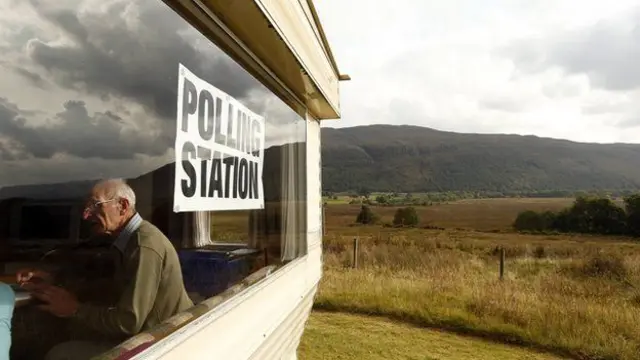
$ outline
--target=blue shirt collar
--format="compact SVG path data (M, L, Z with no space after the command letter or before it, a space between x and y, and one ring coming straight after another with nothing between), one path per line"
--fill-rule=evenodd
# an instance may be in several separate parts
M127 244L131 236L139 227L143 220L141 216L137 212L129 221L124 228L117 237L114 242L114 246L122 252L124 252Z

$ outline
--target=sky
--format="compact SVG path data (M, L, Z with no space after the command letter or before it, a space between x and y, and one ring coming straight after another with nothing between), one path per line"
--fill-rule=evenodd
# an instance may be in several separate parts
M221 50L160 1L132 0L1 0L0 5L0 162L0 186L118 177L135 177L173 162L176 127L179 64L183 65L196 75L264 117L266 122L265 148L299 141L305 137L304 120Z
M610 143L615 142L640 143L640 0L595 1L591 0L406 0L384 1L358 0L315 0L315 5L341 72L351 76L351 81L341 83L341 119L326 121L324 127L345 127L372 124L404 124L424 126L441 130L470 133L506 133L558 138L584 142Z
M325 126L350 126L376 123L421 125L443 130L463 132L531 134L589 142L640 142L640 65L640 4L640 0L621 0L596 2L561 0L432 1L426 0L365 1L361 0L315 0L318 11L342 72L354 79L341 85L342 120L325 122ZM133 177L172 162L175 133L178 64L183 64L195 74L267 118L267 147L298 140L304 136L301 118L247 72L160 1L102 0L1 0L0 5L0 155L0 186L120 176Z

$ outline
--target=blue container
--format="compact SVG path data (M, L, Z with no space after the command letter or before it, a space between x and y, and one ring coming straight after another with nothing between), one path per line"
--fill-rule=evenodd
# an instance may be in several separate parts
M259 250L246 249L242 248L234 250L223 249L221 250L215 250L215 246L202 249L185 249L178 252L182 270L183 279L187 292L196 292L206 298L214 296L222 292L248 276L251 269L251 263L255 256L259 254Z

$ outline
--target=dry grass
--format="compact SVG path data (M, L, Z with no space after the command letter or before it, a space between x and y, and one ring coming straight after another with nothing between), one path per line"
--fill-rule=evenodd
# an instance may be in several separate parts
M423 223L448 228L443 230L385 228L380 226L351 226L358 212L358 206L332 205L327 210L328 234L325 238L325 271L315 307L320 309L379 315L428 327L436 327L551 351L576 358L595 359L636 359L640 350L640 271L640 246L630 239L616 239L586 236L537 236L508 233L509 226L519 210L559 209L569 204L571 199L500 200L467 201L418 209ZM498 246L506 247L507 257L505 281L498 280ZM350 269L353 236L359 237L359 269ZM374 208L384 222L390 221L395 208ZM483 231L461 230L475 228Z
M423 225L428 225L449 228L471 229L485 231L502 231L510 228L519 211L528 210L543 211L548 210L557 211L570 205L574 199L559 198L545 199L528 199L477 199L463 200L439 205L415 207ZM335 230L353 223L360 209L358 205L329 204L329 226ZM381 216L381 223L391 223L397 207L384 207L374 206L373 209L375 213Z

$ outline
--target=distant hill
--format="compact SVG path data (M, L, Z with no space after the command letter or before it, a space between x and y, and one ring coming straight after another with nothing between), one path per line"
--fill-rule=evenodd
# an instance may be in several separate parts
M622 189L640 189L640 145L624 144L589 144L531 136L470 134L447 132L416 126L373 125L337 129L322 128L323 190L334 192L353 190L364 188L370 191L406 191L415 192L438 191L520 191Z

